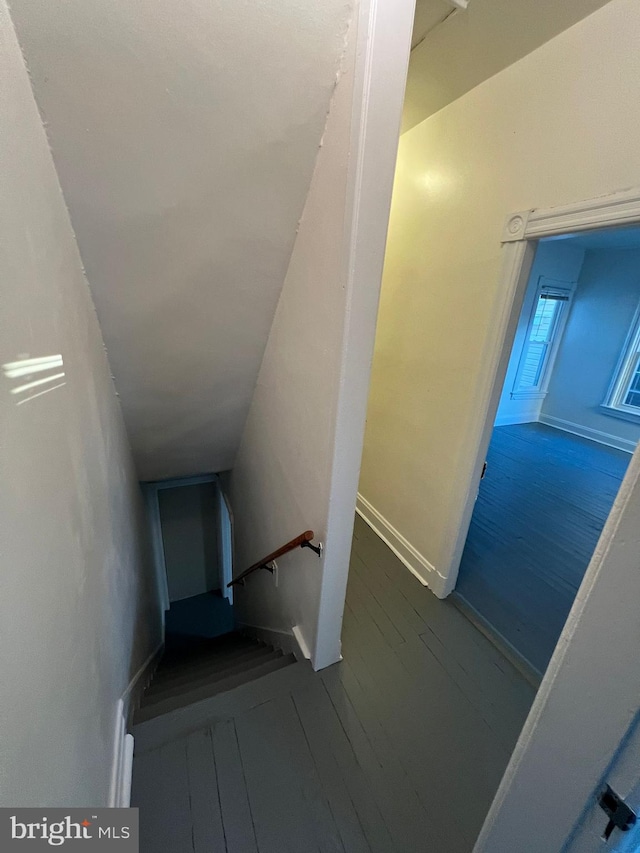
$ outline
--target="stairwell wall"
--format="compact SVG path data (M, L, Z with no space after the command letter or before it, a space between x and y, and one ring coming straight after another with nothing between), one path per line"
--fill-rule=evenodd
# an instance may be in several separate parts
M351 26L348 48L333 98L308 196L274 320L236 462L228 480L234 516L235 565L238 572L308 528L314 529L317 539L326 540L332 446L344 319L344 233L351 102L353 91L354 40ZM310 649L315 643L323 568L312 550L299 550L279 559L278 588L268 572L255 573L244 588L236 588L235 607L238 619L256 627L287 631L298 625Z
M148 553L142 501L100 331L58 179L6 3L0 0L0 461L0 540L1 566L0 626L2 631L0 721L3 754L0 763L0 806L108 806L120 696L161 640L160 611ZM46 369L27 361L50 356Z
M358 4L348 36L342 71L334 93L310 189L259 376L236 462L228 481L233 510L236 573L309 527L326 545L322 561L309 550L298 550L280 559L277 580L265 572L256 573L236 594L235 605L240 621L279 632L297 628L317 670L340 658L340 633L348 568L376 313L413 15L412 0L363 0Z

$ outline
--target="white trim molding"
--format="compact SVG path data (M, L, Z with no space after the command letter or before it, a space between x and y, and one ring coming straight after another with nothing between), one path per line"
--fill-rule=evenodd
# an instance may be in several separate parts
M152 545L152 552L156 575L159 598L162 606L161 618L164 632L165 615L170 606L167 572L164 551L158 494L160 490L197 485L205 483L215 483L220 490L219 476L213 473L184 478L176 478L157 481L146 481L141 483L142 490L146 506Z
M117 706L114 746L114 752L109 799L109 808L128 808L130 804L131 784L133 768L133 754L134 740L132 735L127 732L127 713L124 700L120 699Z
M615 435L552 416L541 414L538 421L547 425L608 446L630 453L634 452L636 445L633 441L621 438Z
M240 622L237 625L237 629L243 634L270 645L286 654L292 653L299 660L307 656L302 654L297 638L292 630L286 630L270 628L263 626L253 625L248 623Z
M238 623L238 628L243 634L253 637L274 647L286 653L292 653L298 661L305 660L310 661L312 657L310 647L305 637L301 626L297 625L288 631L243 623Z
M502 235L503 251L502 267L498 291L499 299L493 333L482 356L482 377L478 384L474 407L479 425L476 440L469 442L469 455L461 458L458 476L468 484L466 496L459 518L451 523L458 533L453 537L450 555L442 560L447 593L455 588L458 571L479 486L483 466L497 413L517 324L521 311L537 242L540 238L565 235L592 229L640 223L640 186L632 189L549 209L531 209L512 213L507 217Z
M547 391L531 390L524 390L520 391L514 391L510 392L511 399L520 401L523 400L544 400L547 395Z
M152 547L152 553L161 612L161 619L163 634L165 625L165 615L170 606L168 587L168 580L165 561L160 518L158 491L155 487L147 487L143 485L143 494L146 506Z
M310 649L302 630L301 626L297 625L292 628L292 632L301 656L305 659L310 660L311 658L311 654Z
M637 406L626 405L625 400L633 383L633 379L638 368L640 348L640 305L636 310L631 326L628 332L622 349L604 402L601 406L601 411L609 416L618 417L637 423L640 419L640 412Z
M416 0L361 0L357 5L357 53L353 78L350 155L348 164L345 211L344 254L340 272L345 290L344 315L337 398L331 439L330 479L324 540L325 544L317 627L311 646L313 668L319 670L340 660L342 622L353 531L353 509L356 499L364 436L371 364L373 355L378 305L403 103Z
M448 593L445 589L446 578L442 576L430 562L379 512L358 492L356 507L357 513L385 543L416 578L439 598L444 598Z
M599 409L601 413L614 418L638 425L640 424L640 411L639 413L618 409L603 403L600 405Z
M108 805L113 808L125 808L130 806L134 737L127 731L132 713L138 705L143 692L150 682L164 647L162 642L148 657L133 676L122 696L117 703L114 736L113 754Z
M532 209L511 214L506 221L502 239L504 243L535 239L593 229L637 223L640 219L640 188L636 188L574 203L547 209Z

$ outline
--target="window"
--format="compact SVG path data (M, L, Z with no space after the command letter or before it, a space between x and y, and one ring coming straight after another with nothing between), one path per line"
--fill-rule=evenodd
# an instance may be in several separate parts
M511 396L516 399L521 398L544 396L556 350L567 318L568 309L572 294L571 287L554 287L543 283L545 279L541 278L538 287L522 353L517 371Z
M617 413L633 417L640 417L640 312L636 317L630 331L607 398L604 404L605 409L613 410Z

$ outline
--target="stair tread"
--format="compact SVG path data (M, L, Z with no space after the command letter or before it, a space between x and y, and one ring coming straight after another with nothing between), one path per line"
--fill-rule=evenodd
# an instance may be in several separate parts
M282 668L295 663L295 658L292 654L284 655L278 651L253 666L228 674L222 679L204 682L177 694L163 697L158 697L158 701L147 703L143 698L143 704L135 714L134 723L139 723L192 704L233 689L251 681L256 680Z
M198 655L192 658L185 658L178 662L165 665L164 659L160 664L155 674L154 680L170 680L176 678L182 679L188 673L200 670L221 668L231 664L236 660L254 654L260 655L271 648L263 644L253 644L229 650L225 654L205 655Z
M197 637L181 634L167 634L165 642L165 654L163 660L168 661L188 659L201 654L223 654L230 648L246 647L256 643L253 638L249 638L237 632L230 632L214 638Z
M163 678L162 675L155 679L145 693L143 703L159 694L165 694L171 691L178 691L182 689L189 689L192 684L196 684L219 680L235 672L250 668L273 656L281 654L265 646L238 657L234 657L223 664L219 663L215 666L207 666L203 665L193 669L186 667L182 676L175 675L171 678Z

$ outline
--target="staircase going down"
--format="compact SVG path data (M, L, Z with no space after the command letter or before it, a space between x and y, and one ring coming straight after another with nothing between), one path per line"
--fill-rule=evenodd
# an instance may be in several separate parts
M234 631L215 638L198 638L167 635L164 655L134 717L134 724L138 724L231 690L294 663L296 659L292 654L285 654L269 645Z

